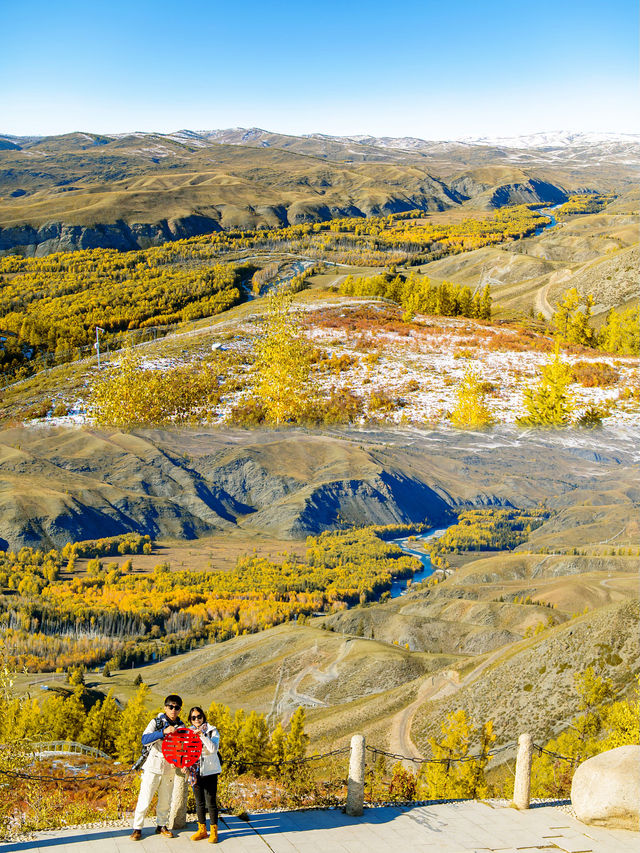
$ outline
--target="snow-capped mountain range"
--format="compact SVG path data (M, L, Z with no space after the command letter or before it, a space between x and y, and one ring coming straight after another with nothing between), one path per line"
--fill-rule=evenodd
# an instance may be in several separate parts
M622 133L582 133L566 131L553 131L551 132L538 132L521 136L471 137L444 140L405 136L401 137L364 135L332 135L320 133L300 134L300 138L308 138L345 143L353 143L377 147L389 147L408 150L453 145L480 145L494 147L522 149L543 149L619 145L640 145L640 134ZM182 130L163 135L184 141L213 141L228 142L232 139L245 144L264 143L268 137L283 136L293 138L294 135L279 133L258 128L236 128L209 130Z

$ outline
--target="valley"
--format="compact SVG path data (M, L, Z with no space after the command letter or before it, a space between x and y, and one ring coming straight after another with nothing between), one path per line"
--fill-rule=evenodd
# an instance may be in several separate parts
M53 252L101 247L129 250L224 229L286 226L350 216L371 216L411 210L436 211L467 206L478 211L510 204L566 201L569 192L581 190L631 189L640 164L636 137L611 141L586 137L573 140L551 140L548 149L514 140L509 148L481 143L431 142L423 140L355 139L321 136L293 137L255 129L197 133L105 135L81 133L52 137L0 137L0 250L40 255Z
M594 451L592 437L576 432L520 433L504 428L481 440L474 434L385 429L318 433L183 431L122 434L59 428L47 431L22 428L3 433L5 496L12 495L14 526L8 548L38 542L88 538L142 526L161 542L153 555L116 556L110 566L132 560L135 577L160 577L150 564L176 554L169 571L196 569L198 552L209 554L204 571L228 572L241 550L282 562L300 546L299 537L349 525L434 523L472 507L547 507L551 515L510 552L438 552L437 571L399 597L357 604L212 643L132 669L86 672L86 685L102 691L112 689L122 702L134 696L138 674L149 686L153 703L174 689L191 701L224 703L286 721L298 705L304 706L313 750L346 743L354 730L364 732L371 743L395 752L401 744L423 755L444 714L461 707L478 723L492 718L500 743L512 740L525 717L536 738L545 739L560 731L577 709L572 676L590 663L603 668L624 696L637 669L633 627L637 620L637 509L636 458L627 431L604 430ZM185 536L204 535L178 550L163 539L179 514ZM57 482L74 492L73 509L54 497ZM95 526L71 529L67 519L93 518ZM88 576L85 561L78 562L77 579ZM202 487L216 483L216 499ZM92 511L81 511L79 500L85 500ZM25 688L33 677L20 676Z
M303 718L310 753L346 746L357 731L370 745L408 759L433 756L444 722L463 712L476 735L491 722L498 748L509 744L526 728L540 744L570 733L584 702L577 689L586 671L606 683L608 703L631 700L637 674L638 459L637 192L632 188L634 143L565 142L558 148L431 145L418 141L300 137L235 132L5 140L0 156L0 395L0 632L15 705L33 708L23 731L40 731L40 708L75 706L75 737L104 745L88 723L93 716L159 706L170 691L214 710L235 747L256 724L274 742ZM512 750L493 761L489 774L496 793L508 789ZM109 753L128 764L132 747L112 741ZM383 789L392 765L376 768Z

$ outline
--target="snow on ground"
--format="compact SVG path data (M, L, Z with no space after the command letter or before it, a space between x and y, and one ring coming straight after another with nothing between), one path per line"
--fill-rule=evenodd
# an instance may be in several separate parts
M348 390L364 400L365 421L374 420L395 424L448 425L450 412L456 407L456 392L467 370L475 370L487 387L485 401L498 424L514 424L524 413L524 389L538 384L540 368L550 360L550 354L533 349L518 351L523 342L517 331L504 326L496 327L465 318L417 317L415 323L405 327L398 323L364 324L362 328L340 327L340 320L349 321L363 306L365 300L338 299L333 302L307 305L305 309L305 336L328 356L348 356L355 360L352 365L338 373L320 372L316 378L320 394ZM608 426L638 426L640 422L637 398L638 360L630 357L614 357L588 350L584 355L562 354L563 361L607 364L620 374L616 383L607 387L586 387L576 382L569 387L576 417L590 407L612 402L611 414L603 421ZM211 354L211 344L216 342L216 327L211 327L198 337L189 338L189 348L172 357L162 356L159 341L140 363L143 369L167 371L181 365L200 361ZM238 363L233 369L237 378L247 373L261 324L255 315L234 324L232 338L226 326L222 350L236 357ZM222 424L228 422L232 409L251 394L247 383L240 382L241 389L224 394L210 422ZM67 424L92 421L82 400L67 401L71 414L46 420L47 424ZM389 305L369 302L366 307L386 311ZM335 323L325 321L329 310L333 312ZM94 370L87 377L89 385L96 379ZM491 348L492 337L501 348ZM627 394L628 399L619 399L621 392Z
M359 395L380 391L399 397L402 405L385 417L392 422L439 422L447 419L447 414L456 406L456 390L468 369L477 371L481 380L495 386L486 396L486 402L498 423L513 423L525 413L523 402L524 389L538 382L540 367L549 361L549 354L535 351L494 350L470 342L469 334L487 328L471 321L438 317L434 324L439 333L426 335L412 333L408 336L386 331L367 337L381 354L378 362L363 369L362 362L341 374L339 387L348 387ZM598 354L590 357L566 355L562 359L570 363L595 362L608 364L619 372L620 378L616 385L604 388L587 388L577 382L570 386L576 412L580 413L591 406L617 399L621 387L632 387L637 373L637 359L624 359ZM317 328L308 333L314 343L338 354L356 354L363 340L349 341L342 330ZM605 422L609 424L638 424L638 411L625 411L620 405ZM515 341L517 333L500 329L502 335L512 333ZM427 325L434 318L421 318Z

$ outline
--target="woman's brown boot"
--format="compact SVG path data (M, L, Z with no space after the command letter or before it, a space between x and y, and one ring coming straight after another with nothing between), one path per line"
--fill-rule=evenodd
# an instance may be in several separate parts
M209 837L209 843L218 843L218 829L217 825L212 824Z
M197 841L205 839L208 837L206 826L206 824L202 823L198 823L198 830L191 837L191 841Z

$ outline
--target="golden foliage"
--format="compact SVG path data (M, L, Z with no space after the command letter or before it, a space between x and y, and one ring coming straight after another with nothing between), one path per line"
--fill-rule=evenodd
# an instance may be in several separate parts
M493 424L494 420L484 401L484 392L478 372L470 369L465 372L463 380L457 391L457 403L451 415L451 420L454 426L463 429L483 429Z

